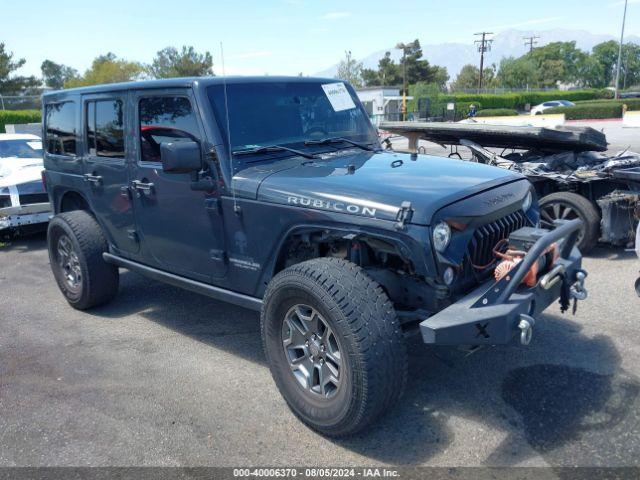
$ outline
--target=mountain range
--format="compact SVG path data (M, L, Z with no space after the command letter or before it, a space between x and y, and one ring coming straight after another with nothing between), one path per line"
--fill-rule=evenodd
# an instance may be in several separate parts
M575 41L578 48L589 52L596 45L602 42L615 39L613 35L595 34L583 30L557 29L538 31L509 29L494 35L490 51L485 54L485 65L498 64L502 58L511 56L518 57L526 53L528 47L525 46L523 37L539 36L537 47L553 42L564 41ZM479 54L473 42L477 37L470 38L469 43L453 43L425 44L421 42L424 57L432 64L446 67L452 81L465 64L479 65ZM389 51L393 60L398 62L402 56L402 49L389 48L374 52L358 60L362 62L364 68L377 70L379 60ZM318 76L333 77L337 74L337 64L317 73ZM640 36L628 36L624 41L640 44Z

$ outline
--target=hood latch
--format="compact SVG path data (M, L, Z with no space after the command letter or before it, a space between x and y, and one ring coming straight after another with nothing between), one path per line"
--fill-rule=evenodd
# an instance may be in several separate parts
M405 224L410 221L413 213L412 204L408 201L403 201L399 210L397 214L397 218L396 229L401 230L405 229Z

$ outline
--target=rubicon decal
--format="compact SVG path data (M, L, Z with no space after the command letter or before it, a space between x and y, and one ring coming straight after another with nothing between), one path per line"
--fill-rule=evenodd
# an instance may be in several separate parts
M375 217L377 209L372 206L364 206L338 201L329 200L300 196L288 196L287 200L289 204L302 206L348 213L365 215Z

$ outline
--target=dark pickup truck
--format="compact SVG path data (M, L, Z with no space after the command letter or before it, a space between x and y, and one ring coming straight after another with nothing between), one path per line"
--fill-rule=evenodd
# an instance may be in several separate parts
M574 247L581 221L558 222L553 232L539 228L539 208L532 186L522 175L498 168L441 158L381 151L376 132L351 86L334 79L268 77L178 79L98 86L47 93L43 102L45 181L55 214L48 229L49 254L55 279L71 307L86 309L111 301L118 290L119 267L168 283L261 312L261 328L266 357L274 380L293 412L308 425L330 436L346 435L358 431L389 409L400 398L407 376L405 336L418 331L427 345L502 345L517 337L525 345L531 340L535 317L558 299L562 310L586 295L580 252Z

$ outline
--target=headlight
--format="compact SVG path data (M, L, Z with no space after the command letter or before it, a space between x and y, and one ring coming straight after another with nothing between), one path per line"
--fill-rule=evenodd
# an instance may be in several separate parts
M443 252L447 247L450 241L451 237L451 230L448 224L444 222L440 222L434 227L433 232L433 241L435 249L439 252Z
M533 196L531 191L529 191L526 196L523 202L522 206L523 212L527 212L531 206L533 201Z

